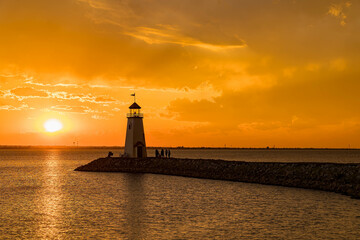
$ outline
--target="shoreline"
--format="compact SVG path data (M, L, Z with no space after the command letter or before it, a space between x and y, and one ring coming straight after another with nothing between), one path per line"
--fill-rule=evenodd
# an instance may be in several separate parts
M116 172L139 173L145 173L169 175L198 178L243 182L283 186L327 191L340 193L360 200L360 163L348 163L344 164L338 163L313 163L298 162L294 163L274 162L255 162L231 161L208 159L150 158L152 157L139 159L133 158L110 157L112 158L100 158L80 167L76 168L75 171L99 172Z

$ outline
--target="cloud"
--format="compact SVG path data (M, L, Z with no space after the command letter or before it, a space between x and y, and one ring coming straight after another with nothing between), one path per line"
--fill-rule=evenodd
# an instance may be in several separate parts
M110 118L104 116L98 115L92 115L91 118L98 120L106 120Z
M91 109L89 107L83 106L77 106L61 105L57 105L55 106L51 106L51 108L50 109L55 111L64 112L74 113L85 114L91 112Z
M45 91L32 88L28 87L19 87L21 88L17 88L10 90L10 94L21 100L28 98L47 98L49 97L49 93Z
M339 58L332 60L330 63L331 68L338 71L344 71L346 68L347 64L345 59L343 58Z
M237 125L245 123L259 123L263 122L265 125L275 123L283 123L282 127L288 127L288 124L293 121L295 116L299 119L304 119L311 125L315 127L319 124L332 123L337 122L354 117L360 117L356 108L360 101L358 98L353 97L357 95L356 90L360 86L358 82L348 80L359 76L359 72L348 72L344 69L334 68L333 64L330 62L327 67L320 68L316 72L310 71L305 71L307 66L305 65L303 70L300 69L298 73L293 75L293 79L290 82L288 76L278 76L278 83L268 88L250 88L243 91L238 91L234 88L225 90L222 95L213 98L212 102L204 100L198 101L193 101L186 99L178 99L169 103L168 109L168 116L175 116L175 119L185 121L196 121L230 125ZM340 64L337 68L344 65ZM294 122L300 123L300 120Z
M328 14L337 18L340 20L340 25L345 26L346 24L347 15L345 14L345 10L348 8L350 8L352 4L350 3L352 2L348 1L346 2L341 3L337 4L334 4L334 3L330 5L328 12Z
M216 44L207 42L203 42L194 38L185 36L180 33L179 29L174 28L169 26L159 26L158 28L142 27L138 27L132 32L127 32L126 34L144 41L149 44L167 44L165 43L176 44L182 46L188 46L197 47L214 51L228 50L232 50L246 47L246 43L242 40L239 39L237 44Z
M0 110L13 111L21 111L25 109L30 109L28 105L24 104L23 105L16 107L17 106L7 105L0 105Z
M178 99L171 102L167 109L170 113L170 115L175 116L179 120L189 121L196 122L205 122L214 121L216 118L212 115L215 113L221 114L221 108L218 104L205 100L196 101L191 101L187 99Z
M67 75L77 79L77 84L81 85L100 77L105 81L113 83L122 78L124 85L150 88L163 86L177 88L186 86L195 87L202 82L208 81L221 73L218 69L214 69L212 64L207 65L205 61L213 62L246 63L259 72L286 68L288 61L295 65L310 58L317 60L328 56L332 58L340 53L355 55L351 48L359 39L358 34L351 36L353 44L342 45L351 35L339 32L330 25L331 21L324 17L329 6L321 1L281 2L275 4L271 1L220 1L210 0L205 2L201 1L148 1L143 0L133 1L90 0L86 1L65 0L51 5L46 0L34 0L30 5L26 0L16 4L11 2L3 3L4 11L0 18L3 28L3 37L0 42L4 47L0 57L0 63L5 61L23 69L43 74L52 74L57 77L49 77L47 84L76 84L74 83L60 83L61 79L60 75ZM272 57L273 61L267 68L260 64L263 57ZM356 29L356 20L348 23ZM332 9L330 14L341 14ZM342 10L350 8L343 4ZM321 39L333 39L330 41L321 41ZM22 38L17 38L20 31ZM354 12L357 6L351 7Z
M78 88L82 86L77 84L71 83L58 83L54 84L48 83L35 82L33 81L33 77L31 77L24 83L31 85L33 85L43 87L49 87L54 88L63 87L67 88L65 87Z
M94 102L99 103L112 103L117 101L117 100L111 97L105 96L99 96L94 98Z
M97 119L108 119L113 116L115 115L113 113L110 109L109 111L104 109L100 110L96 108L87 106L59 105L54 105L56 106L51 106L48 110L53 112L62 113L79 114L89 116L90 118Z
M70 93L63 91L59 92L51 92L50 94L51 98L59 99L64 100L78 100L78 101L83 103L86 102L99 104L108 103L115 103L119 102L115 99L111 97L107 96L96 96L90 93L88 94L78 94Z

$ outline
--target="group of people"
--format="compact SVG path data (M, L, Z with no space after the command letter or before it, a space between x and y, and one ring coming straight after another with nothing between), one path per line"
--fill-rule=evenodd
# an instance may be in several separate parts
M171 154L170 149L165 149L165 152L164 149L161 149L160 153L158 149L157 150L156 148L155 153L156 158L165 158L163 157L168 158L170 158Z

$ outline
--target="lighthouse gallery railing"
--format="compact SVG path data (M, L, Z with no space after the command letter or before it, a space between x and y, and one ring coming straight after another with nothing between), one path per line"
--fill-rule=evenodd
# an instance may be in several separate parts
M143 113L127 113L127 117L141 117L142 118L143 117Z

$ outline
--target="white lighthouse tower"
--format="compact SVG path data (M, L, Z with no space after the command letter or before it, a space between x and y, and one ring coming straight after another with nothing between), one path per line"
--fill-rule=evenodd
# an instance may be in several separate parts
M146 158L147 156L145 139L143 123L143 114L139 112L141 108L135 101L135 94L131 94L134 96L134 103L129 107L130 111L127 115L128 120L127 125L126 137L125 144L125 150L124 154L126 157L137 158Z

